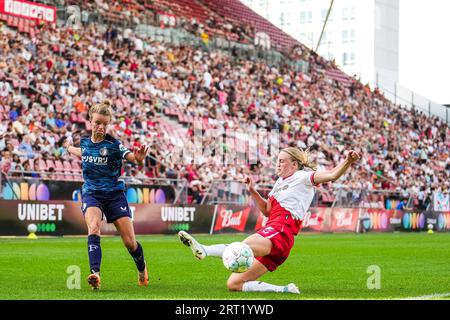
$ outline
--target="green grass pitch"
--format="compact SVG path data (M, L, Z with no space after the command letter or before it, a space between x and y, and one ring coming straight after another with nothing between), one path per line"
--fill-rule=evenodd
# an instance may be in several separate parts
M202 261L196 260L189 249L183 246L176 236L137 236L144 248L150 274L150 287L138 287L135 266L119 237L102 237L102 289L95 293L87 286L88 264L86 237L42 238L37 240L15 239L0 239L0 299L144 299L171 300L184 299L188 300L203 299L259 299L395 299L438 295L433 298L448 299L450 290L450 234L398 233L393 234L357 234L299 235L288 259L277 271L264 275L261 280L273 284L282 285L295 282L302 291L301 295L262 293L227 292L226 283L229 273L218 258L208 258ZM243 240L246 235L199 235L198 239L205 244L228 243ZM67 289L67 283L70 275L67 271L69 266L79 266L81 271L81 289ZM373 274L368 272L369 266L379 266L381 289L368 290L367 284Z

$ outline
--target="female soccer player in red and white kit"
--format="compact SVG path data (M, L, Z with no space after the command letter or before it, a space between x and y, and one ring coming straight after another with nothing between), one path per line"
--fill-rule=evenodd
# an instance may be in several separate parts
M300 293L298 287L293 283L283 286L273 285L256 280L269 271L272 272L286 260L294 243L294 238L300 230L304 216L308 211L314 196L314 187L321 184L337 180L350 168L352 164L360 159L360 155L354 151L349 151L344 161L331 170L316 172L315 167L310 161L308 152L293 148L286 148L281 151L278 157L276 170L279 178L275 184L267 199L262 198L255 188L254 183L250 177L246 177L247 188L262 213L269 218L267 224L256 233L242 241L251 247L256 258L249 270L243 273L233 273L229 278L227 284L228 289L232 291L257 292L277 292ZM199 244L190 234L180 230L179 235L181 241L193 251L195 257L202 260L207 256L221 257L227 244L221 244L208 246ZM314 171L305 171L306 167Z

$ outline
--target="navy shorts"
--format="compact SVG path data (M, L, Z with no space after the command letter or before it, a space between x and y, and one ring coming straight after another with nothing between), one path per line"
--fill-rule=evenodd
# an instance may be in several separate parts
M113 192L102 192L82 194L82 211L84 216L88 208L93 207L97 207L102 211L103 215L106 219L107 223L111 223L123 217L128 217L132 218L131 211L127 200L124 191L115 191Z

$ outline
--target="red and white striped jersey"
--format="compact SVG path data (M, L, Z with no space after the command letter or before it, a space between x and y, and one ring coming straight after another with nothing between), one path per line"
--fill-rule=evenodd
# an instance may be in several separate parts
M272 190L269 194L269 199L271 206L269 220L273 220L279 215L285 214L287 211L292 214L293 218L302 220L309 209L314 196L314 176L315 172L311 171L305 171L301 170L296 172L291 176L285 179L279 178L276 182Z

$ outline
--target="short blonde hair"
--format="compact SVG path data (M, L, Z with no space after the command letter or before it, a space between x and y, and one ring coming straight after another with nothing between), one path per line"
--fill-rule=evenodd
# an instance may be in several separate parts
M311 161L309 151L307 150L305 151L294 147L290 147L282 150L282 152L286 153L290 156L292 160L297 162L299 170L303 170L306 167L316 171L317 165Z
M93 120L92 119L92 117L94 113L98 113L98 114L112 118L113 111L112 110L112 105L110 101L106 100L101 103L94 105L89 109L89 119Z

